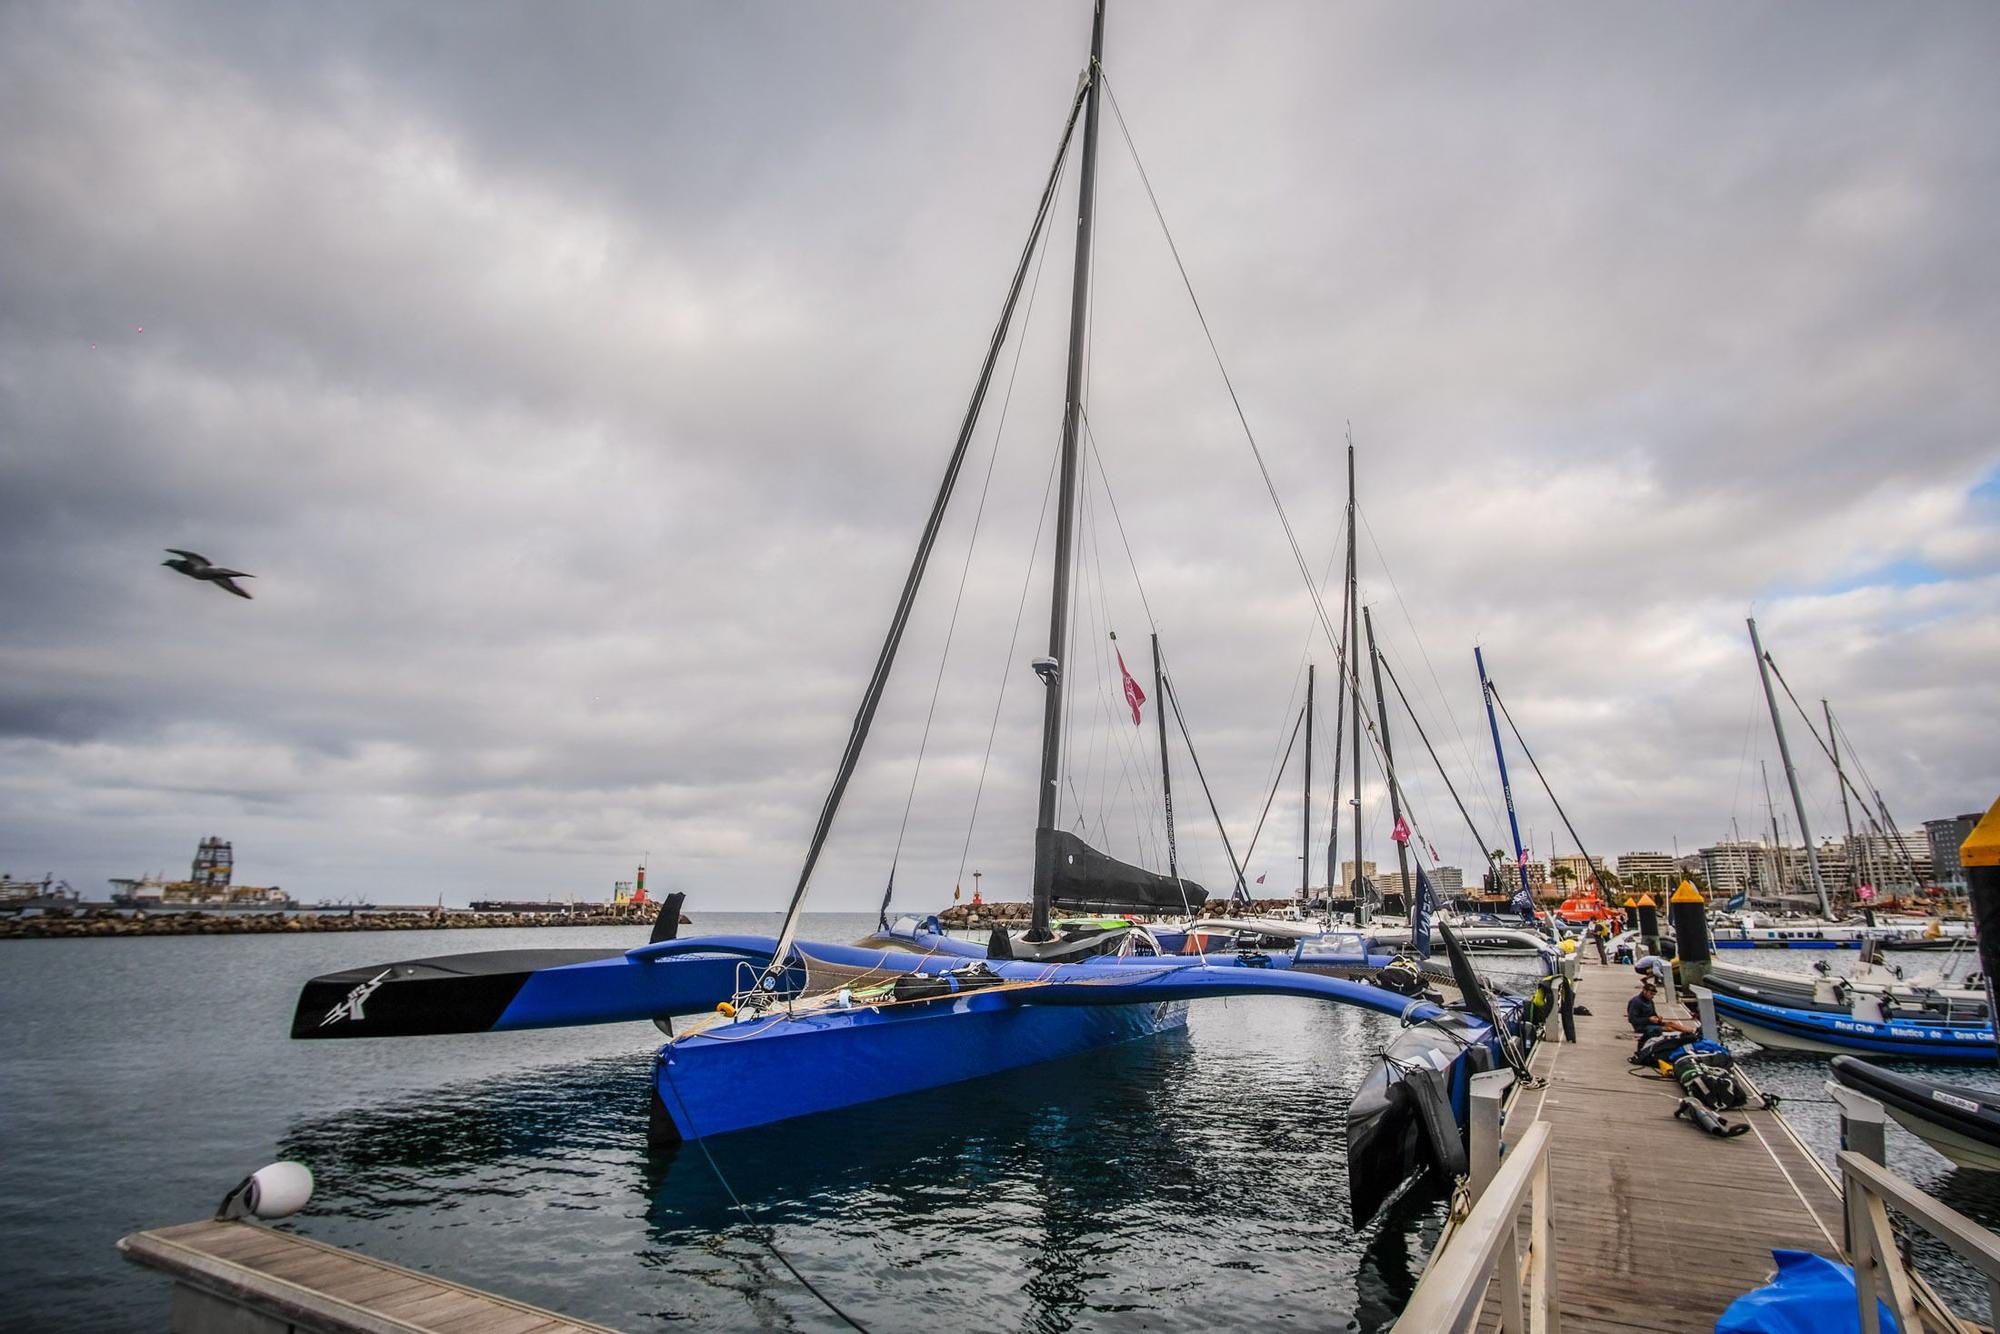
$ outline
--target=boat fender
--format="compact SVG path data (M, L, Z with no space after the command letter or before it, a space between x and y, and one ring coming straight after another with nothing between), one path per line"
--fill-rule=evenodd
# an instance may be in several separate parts
M738 1009L730 1002L724 1001L717 1004L716 1011L725 1018L735 1018Z
M1403 1080L1421 1121L1434 1163L1447 1181L1453 1180L1470 1170L1465 1145L1451 1107L1447 1072L1426 1068L1411 1071Z
M289 1216L302 1210L310 1200L314 1187L314 1176L304 1164L282 1160L257 1170L226 1195L215 1215L216 1220L241 1219L247 1217L271 1220Z

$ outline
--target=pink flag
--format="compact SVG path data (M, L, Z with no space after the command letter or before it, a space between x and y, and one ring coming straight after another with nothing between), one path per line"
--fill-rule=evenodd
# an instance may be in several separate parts
M1518 863L1520 867L1524 868L1529 865L1529 855L1528 850L1524 849L1520 851L1518 858Z
M1266 874L1260 874L1256 879L1256 883L1261 885L1265 883L1266 878Z
M1864 901L1871 900L1874 896L1875 891L1872 886L1866 885L1860 885L1857 890L1857 898Z
M1122 678L1124 698L1131 710L1134 726L1141 725L1141 707L1146 701L1145 695L1124 664L1121 651L1117 651L1117 658Z
M1411 837L1411 833L1406 821L1399 815L1391 836L1397 844L1407 845Z

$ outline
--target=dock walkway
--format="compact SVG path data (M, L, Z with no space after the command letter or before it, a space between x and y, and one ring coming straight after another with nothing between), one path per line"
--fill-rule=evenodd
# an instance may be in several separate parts
M1728 1140L1711 1137L1672 1115L1681 1095L1675 1083L1643 1077L1628 1060L1633 1049L1623 1007L1637 988L1632 968L1588 962L1581 968L1576 995L1593 1014L1577 1017L1577 1044L1544 1043L1533 1055L1530 1069L1546 1086L1520 1090L1509 1113L1504 1139L1511 1148L1537 1119L1552 1125L1551 1173L1561 1320L1566 1332L1710 1334L1720 1314L1734 1298L1769 1281L1773 1247L1811 1251L1839 1260L1843 1211L1836 1189L1776 1112L1746 1109L1727 1116L1748 1121L1752 1132ZM1481 1329L1498 1329L1496 1300L1490 1292Z
M207 1221L136 1233L120 1240L119 1248L127 1260L164 1271L175 1280L172 1323L174 1334L226 1331L230 1334L406 1334L458 1332L465 1334L614 1334L606 1327L585 1323L297 1235L243 1222Z

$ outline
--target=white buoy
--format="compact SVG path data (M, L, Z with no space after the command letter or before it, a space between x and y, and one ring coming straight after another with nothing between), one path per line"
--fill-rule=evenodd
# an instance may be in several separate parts
M251 1216L267 1220L289 1216L302 1210L310 1200L315 1185L311 1170L299 1162L281 1161L262 1168L250 1175L226 1196L216 1215L221 1219L238 1219Z

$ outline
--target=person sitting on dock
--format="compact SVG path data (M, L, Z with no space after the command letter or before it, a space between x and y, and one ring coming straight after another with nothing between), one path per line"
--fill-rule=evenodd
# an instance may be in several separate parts
M1667 1032L1687 1033L1695 1031L1694 1026L1686 1022L1663 1020L1658 1013L1655 1002L1659 984L1649 975L1642 981L1640 989L1627 1003L1628 1022L1641 1041L1648 1041Z

